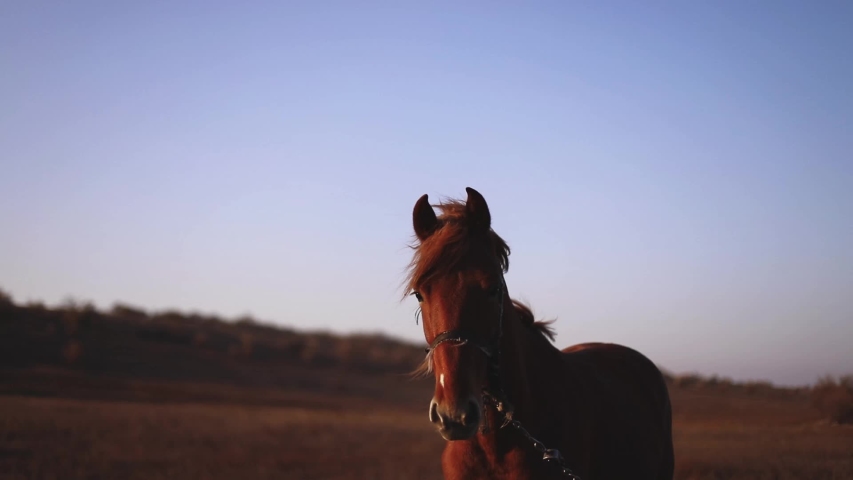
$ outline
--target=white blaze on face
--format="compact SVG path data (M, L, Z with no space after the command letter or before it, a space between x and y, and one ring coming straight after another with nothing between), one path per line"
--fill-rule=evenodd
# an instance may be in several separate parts
M445 374L441 373L439 379L441 387L444 388L445 384L444 383L444 375Z

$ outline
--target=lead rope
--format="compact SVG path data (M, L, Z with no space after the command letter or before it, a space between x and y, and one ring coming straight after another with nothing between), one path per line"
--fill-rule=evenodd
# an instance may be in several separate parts
M461 344L470 343L481 349L487 357L487 383L482 390L483 402L483 419L487 418L486 406L491 405L504 417L500 429L510 426L521 433L543 457L543 461L556 464L564 477L574 480L583 480L578 475L574 474L570 468L566 467L561 453L556 449L548 449L539 441L531 436L518 420L513 419L514 408L502 387L499 362L501 357L500 348L503 330L504 296L507 289L505 279L501 276L502 283L498 292L499 312L498 333L497 340L492 344L481 342L467 334L456 330L445 331L437 335L433 341L425 350L429 353L443 343L451 341ZM483 433L489 433L487 422L483 421L481 428Z
M509 401L501 385L499 364L500 354L500 343L502 336L502 330L504 307L504 295L507 288L504 277L501 276L502 283L499 298L499 322L498 339L488 361L488 385L483 390L483 419L486 420L486 405L491 404L504 417L500 429L510 426L519 432L542 456L543 461L556 465L564 477L574 480L582 480L580 476L576 475L565 463L563 456L557 449L547 449L543 443L531 436L518 420L513 420L514 407ZM482 428L483 433L489 433L487 422L484 420Z
M508 425L520 432L543 457L541 458L547 463L552 463L557 465L564 477L574 480L582 480L580 476L576 475L570 468L565 465L563 455L556 449L547 449L544 444L533 437L530 434L522 425L520 421L513 420L501 427Z

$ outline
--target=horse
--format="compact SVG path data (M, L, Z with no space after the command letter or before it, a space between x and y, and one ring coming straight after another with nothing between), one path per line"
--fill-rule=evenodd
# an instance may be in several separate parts
M415 237L403 298L415 296L427 346L427 356L415 373L435 377L434 395L429 404L428 417L446 443L440 462L446 480L476 479L672 480L674 467L669 391L661 371L645 356L632 348L612 343L583 343L560 350L553 344L555 334L549 321L536 321L529 307L510 297L504 275L508 272L510 247L491 227L491 213L483 196L469 186L466 201L450 199L431 206L426 193L417 200L412 213Z

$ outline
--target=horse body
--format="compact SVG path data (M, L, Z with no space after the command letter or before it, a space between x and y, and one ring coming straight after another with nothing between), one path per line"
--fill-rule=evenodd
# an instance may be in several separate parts
M583 480L608 479L632 479L671 480L673 473L673 453L670 422L671 414L666 385L659 371L646 357L632 349L616 344L592 343L575 345L561 351L536 334L521 328L517 333L527 338L531 348L524 348L525 356L512 363L520 368L512 369L507 393L515 406L515 416L534 437L549 448L556 448L562 453L566 464ZM468 440L448 442L442 458L445 479L510 479L514 480L562 478L555 466L542 461L542 457L522 435L508 427L500 429L502 418L492 410L488 420L491 431ZM563 367L555 370L554 364Z
M579 471L586 471L585 479L612 479L627 478L657 480L672 480L674 465L671 425L671 407L666 383L659 369L646 357L633 349L616 344L590 343L577 345L564 349L562 354L567 376L573 378L578 391L573 393L579 397L578 411L584 415L580 425L587 441L578 447L587 461Z
M613 344L586 343L559 350L549 340L554 338L546 322L536 322L528 308L509 297L501 270L507 271L509 248L490 228L491 216L480 194L470 188L468 203L444 204L445 214L438 220L423 195L413 213L415 231L421 241L414 260L409 290L420 300L425 336L431 348L423 369L436 375L436 389L428 416L448 442L441 459L445 479L538 479L579 478L583 480L672 480L673 458L670 404L666 384L658 368L647 358L631 348ZM506 401L512 416L530 436L549 449L557 449L575 477L564 475L558 465L544 461L541 453L516 425L503 426L506 415L484 400L497 397Z

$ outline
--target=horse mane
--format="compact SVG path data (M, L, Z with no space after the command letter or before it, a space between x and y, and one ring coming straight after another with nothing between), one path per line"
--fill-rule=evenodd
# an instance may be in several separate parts
M456 265L461 262L471 249L466 202L451 199L432 206L439 209L441 213L437 218L438 224L433 234L423 242L414 243L410 246L414 251L413 257L408 266L403 298L417 290L418 286L438 276L449 274ZM522 324L551 341L555 340L555 332L551 326L554 320L536 321L531 309L518 300L511 299L514 310ZM490 242L502 272L507 274L509 265L510 246L491 228L488 233ZM432 350L411 375L415 376L425 376L432 372Z
M528 306L515 299L512 299L513 306L522 324L533 329L543 336L554 342L556 333L551 325L555 320L553 319L536 321L532 311Z

